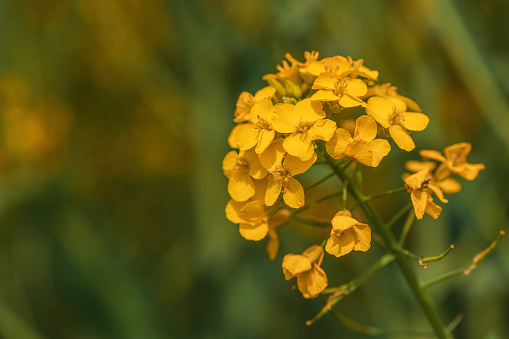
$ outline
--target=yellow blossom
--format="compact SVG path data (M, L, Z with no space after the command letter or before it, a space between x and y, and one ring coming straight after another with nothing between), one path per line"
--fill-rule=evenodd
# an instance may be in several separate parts
M297 279L297 285L304 298L315 298L326 288L328 283L326 274L320 266L323 260L324 254L323 248L317 245L313 245L304 251L301 255L295 254L287 254L283 259L282 266L286 281L296 277Z
M286 153L283 147L283 142L281 138L272 144L260 158L260 162L269 171L267 189L265 197L265 204L270 207L276 202L282 190L283 192L283 199L288 206L294 208L299 208L303 206L305 201L304 191L301 184L292 176L303 173L308 170L317 159L316 152L308 161L303 161L299 158Z
M251 122L239 126L235 134L235 143L239 148L241 150L247 150L255 147L255 152L259 154L266 150L274 139L275 133L271 123L272 119L273 109L272 101L268 98L263 98L256 103L255 103L251 110L250 117Z
M442 179L437 178L436 174L433 173L434 181L440 188L444 193L451 194L458 193L461 189L461 184L455 179L451 177L446 177ZM421 162L412 160L405 163L405 168L409 171L413 173L418 172L423 169L428 169L431 171L435 169L437 165L434 161L425 161Z
M397 145L402 149L409 151L414 149L415 145L408 131L422 131L428 126L429 118L422 113L410 112L406 112L407 106L405 102L399 99L376 96L369 99L367 104L366 111L371 116L383 127L388 129L391 136Z
M456 174L468 180L474 180L478 175L479 171L485 168L484 164L469 164L466 159L471 150L471 144L465 142L452 145L444 148L444 157L440 152L432 150L422 150L418 153L423 157L440 162L442 163L437 170L435 175L439 179L445 178L452 174Z
M339 102L337 103L342 107L348 108L346 107L366 106L366 104L359 98L367 93L367 86L361 79L339 78L329 73L322 73L315 81L312 87L314 89L318 89L318 91L311 96L312 100Z
M377 125L375 120L371 116L365 115L356 119L354 136L352 137L349 131L339 127L332 138L327 142L326 147L327 152L333 159L340 159L346 156L351 158L367 166L375 167L378 166L382 158L388 154L390 150L390 146L387 140L381 139L375 139L377 132Z
M307 74L312 76L317 77L324 73L327 73L333 76L338 78L346 76L351 70L349 60L342 56L335 56L333 57L329 57L309 63L309 64L301 69L301 73Z
M332 136L336 128L336 123L328 119L324 119L326 115L322 108L322 103L308 99L304 99L295 105L289 104L277 104L272 119L272 125L277 132L286 134L290 134L285 139L283 145L284 149L290 154L298 157L304 161L311 159L315 153L313 141L319 139L328 141Z
M261 164L257 155L253 149L238 152L234 151L230 151L225 157L223 161L223 170L225 175L229 178L228 191L232 199L240 202L245 201L252 197L255 193L255 186L251 178L258 179L264 178L268 172Z
M406 184L407 191L411 194L411 200L414 208L415 214L418 219L421 219L425 213L431 216L435 219L437 219L443 209L434 203L431 194L431 192L435 193L439 200L446 204L449 201L444 198L442 191L438 185L434 182L429 169L425 168L418 172L405 178L404 180Z
M350 253L352 250L361 251L366 251L370 248L371 240L371 231L368 225L361 223L351 217L351 213L348 211L339 211L334 217L331 222L332 226L330 237L327 241L325 249L328 253L337 257Z
M348 76L352 78L356 78L359 76L375 81L377 81L378 76L379 72L377 71L371 70L368 68L364 66L364 61L365 60L361 59L355 61L350 57L348 57L348 60L352 69L348 75Z
M250 121L250 111L254 104L263 98L268 98L274 96L276 91L274 87L268 86L263 88L256 92L254 96L250 93L245 91L240 94L236 104L236 108L234 114L234 122L239 123Z
M411 111L416 112L423 112L419 106L416 102L411 99L398 94L396 86L393 86L389 83L372 86L368 88L368 92L366 94L362 99L374 96L379 96L389 98L393 98L398 99L405 102L407 106Z

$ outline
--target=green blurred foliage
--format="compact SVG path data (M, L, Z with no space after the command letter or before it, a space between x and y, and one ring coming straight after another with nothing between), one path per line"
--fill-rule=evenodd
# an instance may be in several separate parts
M285 252L297 253L325 236L323 232L297 224L280 229L281 249L275 262L268 261L263 242L246 242L224 215L227 181L221 169L237 96L244 90L254 92L263 86L262 75L273 72L287 51L301 61L305 50L318 50L322 56L342 55L365 59L366 66L380 71L380 79L398 86L400 93L417 101L432 121L425 132L414 134L418 149L439 149L464 140L474 144L470 162L487 164L476 181L464 183L463 191L450 200L437 222L426 218L415 225L409 237L409 248L424 256L437 255L453 242L456 250L421 273L423 280L465 265L503 229L508 230L509 184L509 46L509 4L502 0L337 1L201 0L178 1L164 0L19 0L0 3L0 338L304 338L320 336L359 337L329 315L310 328L304 325L323 306L319 300L304 300L283 277L280 263ZM465 317L454 333L457 338L508 338L508 308L509 248L504 238L493 255L468 277L458 277L430 290L448 322L460 312ZM389 266L338 305L336 309L361 323L387 329L428 330L427 324L394 266ZM365 170L367 194L400 186L404 160L419 159L416 151L408 153L394 149L377 170ZM367 254L354 253L338 260L328 256L323 263L331 286L347 282L380 256L382 249L376 242ZM386 219L409 200L405 194L376 202ZM310 201L335 190L332 180L307 196ZM316 217L328 217L338 205L331 204L309 212ZM302 180L327 174L316 170Z

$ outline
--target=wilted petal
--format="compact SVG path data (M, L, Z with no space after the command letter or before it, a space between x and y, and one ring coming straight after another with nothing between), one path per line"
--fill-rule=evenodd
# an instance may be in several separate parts
M426 208L425 212L429 215L436 219L438 218L442 210L442 208L434 203L430 197L429 199Z
M411 175L405 179L405 183L411 188L414 190L420 189L421 187L428 175L429 171L428 169L423 169L416 173L412 175Z
M423 216L426 210L426 205L427 207L428 201L429 193L425 191L421 190L414 190L411 194L411 199L417 219L422 219Z
M311 270L312 266L310 260L306 257L302 255L292 254L286 254L283 259L282 266L286 281L293 278L307 271Z
M299 290L302 294L304 298L308 299L317 297L327 286L328 283L326 275L322 268L313 263L313 267L310 271L298 276L297 279L297 283Z

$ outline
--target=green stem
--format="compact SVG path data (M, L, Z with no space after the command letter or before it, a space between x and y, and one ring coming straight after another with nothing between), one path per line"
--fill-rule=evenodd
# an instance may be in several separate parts
M391 228L412 206L412 203L409 203L398 211L387 223L387 228Z
M314 202L300 208L290 213L291 218L292 217L298 214L319 204L324 201L334 197L338 196L342 194L342 191L340 191L321 198L318 200Z
M401 192L406 191L406 188L404 187L399 187L401 188L394 189L379 193L367 196L363 199L366 201L369 201L377 198L389 195L393 195L392 194Z
M324 182L336 174L333 172L318 181L312 184L305 188L303 189L306 191L319 185Z
M438 338L443 339L449 339L453 337L448 333L428 292L423 288L422 284L416 275L414 270L406 258L401 252L396 250L398 246L395 238L379 215L372 209L368 202L364 201L365 197L354 185L349 185L350 194L358 201L360 207L373 228L383 239L387 247L394 255L397 263L416 300L424 313ZM339 169L329 157L325 157L329 163L331 168L344 183L347 179L344 172Z
M292 220L297 222L300 223L312 226L321 227L331 227L331 224L329 220L329 222L315 221L298 217L294 215L289 216Z
M348 190L347 192L348 185L348 181L346 182L344 182L342 198L343 198L343 211L346 211L347 207L347 200Z
M415 218L415 216L414 211L410 211L408 215L402 230L398 244L401 247L403 247L404 243L412 225Z
M448 272L444 274L431 279L427 281L422 284L423 288L428 288L451 278L460 275L466 275L465 272L469 272L475 268L476 267L469 266L467 267L458 269Z

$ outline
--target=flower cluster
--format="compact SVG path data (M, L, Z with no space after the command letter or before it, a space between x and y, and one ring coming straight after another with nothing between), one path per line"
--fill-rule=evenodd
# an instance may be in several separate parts
M228 191L231 197L226 208L227 219L239 225L240 235L249 240L258 241L268 237L267 251L271 260L276 258L279 247L279 237L276 230L290 221L294 209L306 208L305 192L297 176L307 171L320 159L324 163L354 163L376 168L391 149L390 138L401 150L410 151L416 148L410 132L424 130L430 121L414 101L399 94L396 87L386 84L378 84L378 72L367 68L361 60L337 56L320 59L318 52L305 52L305 62L300 62L288 54L282 64L277 66L277 73L263 76L268 85L255 93L242 92L238 98L233 120L236 124L227 141L233 149L223 159L223 170L228 180ZM371 243L371 230L368 225L353 218L346 205L347 183L343 178L344 206L331 220L330 236L321 246L313 245L300 254L285 254L282 265L286 279L297 278L298 289L305 298L315 298L327 287L327 276L320 266L326 252L338 258L352 251L368 251ZM422 156L441 163L438 167L431 162L410 163L408 169L415 174L404 177L418 219L426 212L436 218L442 209L432 201L431 192L442 201L447 202L441 192L453 192L453 185L460 185L450 177L455 174L473 180L482 166L466 164L466 143L445 148L444 155L433 151L421 151ZM360 213L359 220L365 220Z
M439 200L444 203L448 202L443 193L452 194L461 191L461 185L453 176L458 175L463 178L472 181L478 176L479 171L485 168L484 164L469 164L466 159L471 150L471 143L460 143L449 146L444 149L443 156L440 152L433 150L422 150L418 153L424 158L430 159L430 161L410 161L406 163L406 169L415 173L411 175L407 173L403 175L405 186L410 194L416 217L421 220L425 213L437 219L443 209L433 201L432 194L433 192Z

